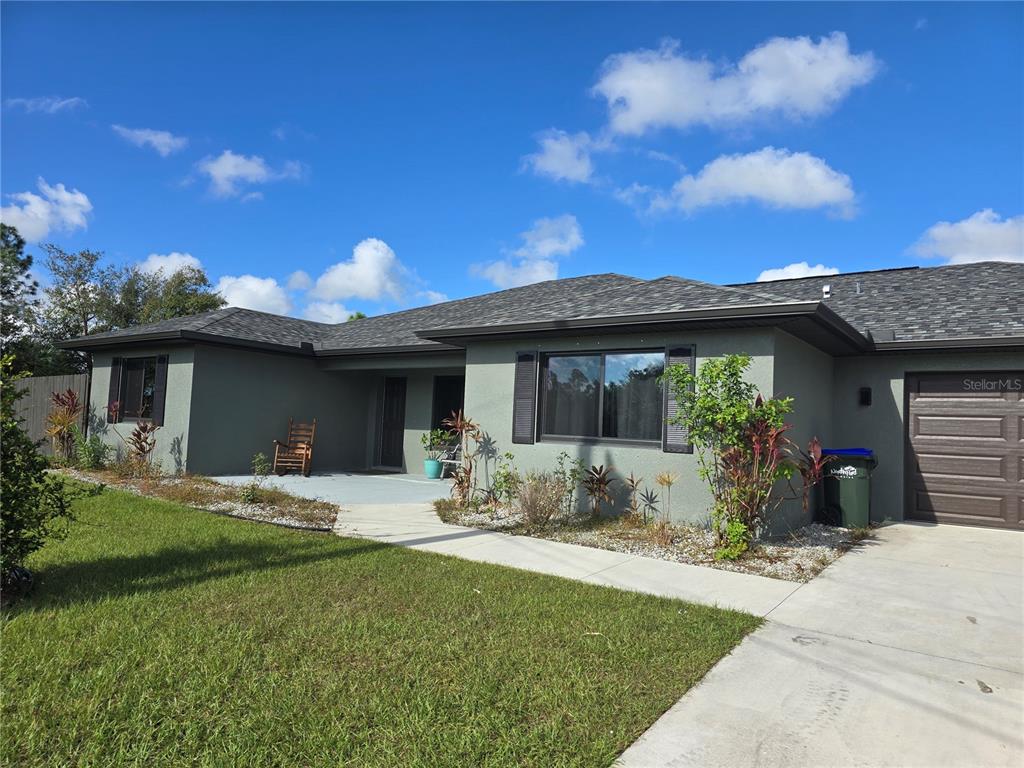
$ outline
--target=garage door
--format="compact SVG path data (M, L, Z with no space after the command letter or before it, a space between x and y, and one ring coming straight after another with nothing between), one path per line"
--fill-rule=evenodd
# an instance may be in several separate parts
M1024 372L970 373L915 375L907 376L907 427L908 431L906 513L908 519L1016 529L1024 528Z

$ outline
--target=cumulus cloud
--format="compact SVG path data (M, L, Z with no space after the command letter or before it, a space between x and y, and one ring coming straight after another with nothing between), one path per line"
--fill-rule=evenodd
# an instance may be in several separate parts
M262 157L256 155L247 156L226 150L216 157L206 157L197 164L198 171L210 178L210 191L217 197L236 197L246 192L245 186L263 184L281 180L301 178L305 170L301 163L290 161L275 169L268 165ZM246 198L251 199L260 193L251 191L246 194Z
M718 64L682 53L678 41L668 39L658 48L615 54L606 59L592 93L606 99L611 131L635 136L660 127L685 128L689 126L735 124L775 113L793 119L812 117L829 112L855 88L872 80L881 65L872 53L851 54L846 34L836 32L815 42L809 37L773 38L752 49L736 64Z
M151 146L161 157L166 157L173 153L184 149L188 144L188 138L181 136L177 136L167 131L141 128L137 129L131 129L115 124L110 127L114 132L127 141L139 147Z
M950 264L958 264L982 261L1004 261L1024 263L1024 215L1003 218L991 209L984 209L963 220L955 222L939 222L929 228L910 249L919 256L941 258Z
M823 264L810 265L805 261L790 264L784 267L767 269L761 272L757 278L757 282L762 282L802 278L806 277L823 276L838 274L839 270L834 267L828 267Z
M426 304L432 305L449 301L449 297L444 293L432 290L422 290L417 293L416 296Z
M487 279L500 288L510 288L555 279L558 275L557 258L568 255L584 245L582 230L575 216L567 214L561 216L536 220L530 229L520 234L522 245L508 254L508 258L471 266L471 274Z
M0 220L16 228L27 242L36 242L45 238L52 231L69 232L87 227L86 215L92 211L92 205L88 197L77 189L68 190L64 184L49 185L41 176L37 181L38 194L27 191L8 195L15 203L0 208Z
M404 284L411 279L411 273L398 259L395 253L384 241L374 238L367 238L356 245L351 259L331 266L319 277L310 293L314 298L329 301L355 297L365 299L378 300L387 297L400 301L404 293Z
M273 278L261 278L249 274L238 276L224 276L219 279L214 290L222 295L228 306L246 308L276 314L287 314L291 308L291 303L284 288Z
M34 113L55 114L62 111L69 111L89 106L84 98L76 97L68 97L51 96L47 97L21 98L10 98L5 101L5 105L10 108L19 108L28 113Z
M537 135L538 151L523 158L524 167L530 168L535 174L548 177L557 181L566 181L572 183L585 183L592 180L594 169L591 158L592 140L586 132L571 134L556 128Z
M853 216L855 196L850 177L834 170L821 158L805 153L767 147L756 152L721 156L705 166L695 175L686 175L675 184L669 194L658 196L651 205L654 210L676 208L689 212L705 207L747 202L757 202L772 208L791 209L828 208L843 216Z
M188 253L173 252L166 254L151 253L145 260L138 263L139 270L147 274L155 274L162 271L166 275L170 275L182 268L187 267L198 269L202 268L200 260Z
M289 275L286 285L289 290L302 291L310 289L313 285L312 279L308 273L302 270L297 270Z
M334 324L346 322L352 311L343 306L340 302L312 302L306 306L303 315L305 319L326 323Z

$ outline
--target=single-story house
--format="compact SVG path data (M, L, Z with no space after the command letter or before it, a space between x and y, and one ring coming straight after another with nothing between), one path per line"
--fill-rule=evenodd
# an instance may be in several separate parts
M255 452L272 453L272 439L284 437L289 418L318 421L313 471L389 469L422 473L421 435L460 407L484 429L489 457L511 451L520 470L549 470L563 451L589 465L612 466L620 478L634 472L653 488L655 474L669 470L680 477L671 494L674 520L704 519L710 501L685 432L664 420L675 407L657 379L667 362L695 366L712 357L741 352L754 358L748 375L763 393L795 397L791 437L802 446L815 435L828 447L872 447L879 461L872 486L872 516L1022 529L1024 518L1024 264L978 263L930 268L907 268L735 285L717 285L671 276L647 280L612 273L561 279L339 324L327 324L232 308L69 340L63 346L92 353L91 406L94 429L113 445L134 418L160 422L156 454L164 469L212 475L248 472ZM787 523L801 522L800 504L787 505ZM486 480L494 459L479 470Z

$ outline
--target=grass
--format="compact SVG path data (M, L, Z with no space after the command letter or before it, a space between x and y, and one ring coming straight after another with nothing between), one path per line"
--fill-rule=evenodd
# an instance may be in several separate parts
M76 501L77 520L67 540L50 544L29 560L38 582L34 594L3 614L1 762L6 765L284 766L607 765L760 621L752 616L326 534L289 530L199 512L178 504L111 491Z

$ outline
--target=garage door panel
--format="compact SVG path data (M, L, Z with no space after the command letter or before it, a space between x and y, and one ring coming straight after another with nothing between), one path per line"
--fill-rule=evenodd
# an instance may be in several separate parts
M909 519L1009 528L1024 527L1024 407L1019 390L1024 374L1011 372L908 375L906 515Z
M1007 474L1006 464L1010 457L1003 455L981 456L969 456L933 453L923 453L919 450L916 454L919 473L925 476L936 475L967 478L978 477L1002 480Z
M933 416L919 416L915 418L916 425L915 436L929 437L966 438L979 438L1005 440L1008 432L1006 420L998 415L978 416L968 416L937 415Z

